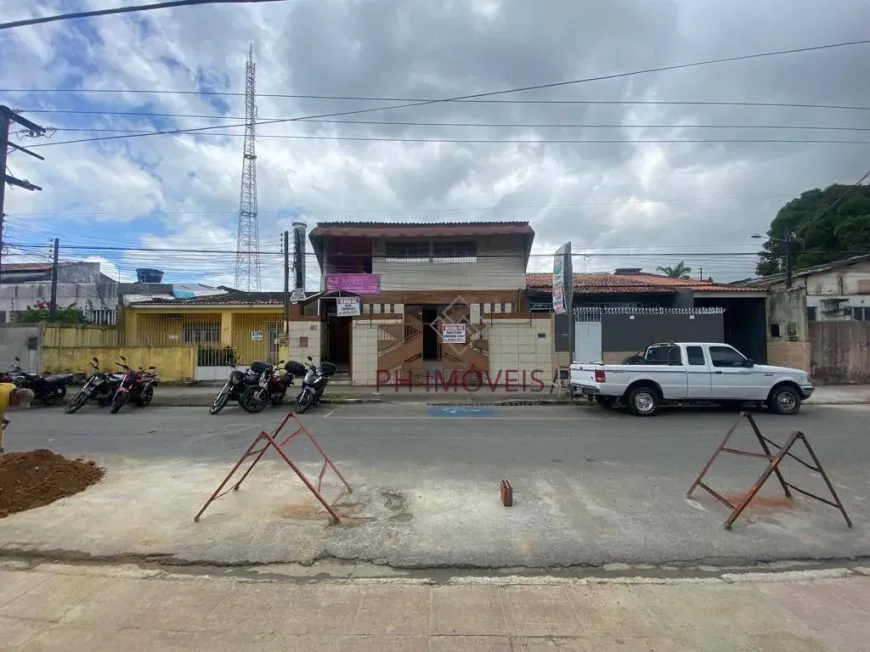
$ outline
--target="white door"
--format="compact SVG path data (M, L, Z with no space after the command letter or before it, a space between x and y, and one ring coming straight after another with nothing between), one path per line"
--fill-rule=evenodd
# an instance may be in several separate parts
M694 400L710 400L712 393L712 377L709 364L703 347L699 345L686 347L686 366L688 373L688 387L687 398Z
M574 353L573 362L582 363L594 363L603 361L601 325L601 321L575 321L574 326Z
M730 346L722 345L709 346L709 352L712 371L712 399L735 400L748 400L752 398L752 371L745 366L746 360L742 355Z

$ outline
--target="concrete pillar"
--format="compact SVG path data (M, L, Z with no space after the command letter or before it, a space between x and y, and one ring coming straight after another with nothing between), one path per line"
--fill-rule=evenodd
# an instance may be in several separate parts
M231 347L233 343L233 313L230 311L223 311L221 314L221 346L226 347Z

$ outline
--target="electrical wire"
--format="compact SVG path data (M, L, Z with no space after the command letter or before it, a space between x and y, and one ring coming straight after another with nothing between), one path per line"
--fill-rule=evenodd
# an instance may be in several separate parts
M8 29L52 22L109 15L198 5L219 4L251 4L273 2L281 2L285 0L170 0L168 1L145 5L139 5L61 14L36 18L0 23L0 30Z
M870 140L858 141L827 139L764 139L760 138L738 139L536 139L450 139L329 136L287 135L266 135L261 134L255 137L259 140L268 139L317 141L384 142L394 143L481 144L526 144L531 145L554 144L672 144L799 144L870 145ZM185 130L160 131L113 136L77 139L31 145L30 148L75 144L156 135L185 135L198 129ZM196 136L245 137L243 133L197 133Z
M310 210L299 211L301 215L366 214L374 213L385 214L399 214L457 212L477 212L501 210L517 210L551 208L573 208L585 206L604 205L659 204L670 204L702 202L749 201L761 201L770 199L793 198L794 194L711 198L660 199L646 199L611 201L595 201L575 203L560 203L471 207L422 208L412 209L356 209ZM43 215L57 214L62 217L117 215L139 215L140 212L126 212L121 211L103 212L74 212L63 209L52 209L43 211L7 213L7 217ZM157 211L164 215L236 215L238 208L225 211ZM258 215L285 215L289 218L299 217L291 211L267 211L259 210Z
M133 248L114 246L81 246L77 245L65 246L61 247L66 250L116 251L133 252L201 254L234 255L241 253L249 253L236 250L218 250L183 248L137 247ZM716 257L757 256L758 251L746 252L667 252L663 254L674 258L695 256ZM810 253L829 255L863 255L869 253L865 251L839 250L814 250ZM506 254L478 254L475 258L496 259L511 259L526 258L525 254L510 255ZM631 254L619 253L597 253L573 252L572 257L593 256L611 256L624 257ZM371 257L358 254L332 254L331 258L361 259ZM283 256L281 251L261 250L254 255ZM30 245L12 243L9 245L18 248L37 247L44 247L45 245ZM537 254L531 253L528 257L538 257L553 258L553 253L543 253ZM305 256L312 257L317 256L314 252L305 252ZM373 256L378 259L385 256Z
M481 99L453 100L447 99L442 103L479 104L581 105L675 106L713 106L815 109L853 111L870 111L870 106L840 105L801 103L738 101L593 100L501 99L497 100ZM75 93L146 94L161 95L165 94L245 97L245 93L225 91L183 91L154 89L149 90L99 89L4 89L0 88L0 92L37 94L56 93ZM63 109L20 109L26 113L55 113L147 116L152 115L156 117L224 118L244 120L245 116L225 116L202 114L156 114L145 112L133 112ZM258 98L314 99L319 100L348 101L421 102L430 102L429 98L376 97L257 93Z
M550 123L458 123L344 120L309 120L310 123L346 124L390 126L434 127L540 129L702 129L745 129L790 130L847 131L865 132L870 131L870 127L814 125L738 124L630 124L620 123L598 124L570 123L566 124ZM141 133L142 129L99 128L91 127L51 127L52 131L59 132L129 133ZM230 127L245 127L244 123L236 125L224 125ZM259 134L257 138L278 136ZM205 135L228 135L226 134L201 134Z
M262 125L299 121L320 118L335 117L424 106L459 100L475 99L543 89L549 89L599 81L616 79L660 72L671 71L717 64L758 59L762 58L870 44L870 39L783 50L773 51L705 60L694 62L642 69L606 75L501 90L470 94L439 99L338 112L318 114L278 120L255 121L250 124ZM140 137L164 134L192 133L224 128L222 125L200 128L118 136L111 136L95 139L89 139L90 141ZM37 147L89 141L84 140L42 144L32 146Z

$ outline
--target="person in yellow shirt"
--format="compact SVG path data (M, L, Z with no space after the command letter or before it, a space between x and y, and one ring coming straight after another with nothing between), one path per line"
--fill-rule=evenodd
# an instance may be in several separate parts
M0 383L0 454L4 453L3 444L3 437L6 428L9 422L6 418L6 411L11 406L20 405L28 408L34 397L34 391L24 388L18 388L15 384L9 383Z

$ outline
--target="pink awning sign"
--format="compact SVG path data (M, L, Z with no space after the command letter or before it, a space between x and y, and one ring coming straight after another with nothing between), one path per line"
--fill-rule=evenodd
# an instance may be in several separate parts
M345 291L357 294L367 295L380 294L380 275L370 274L337 274L327 276L325 286L326 292L341 291Z

